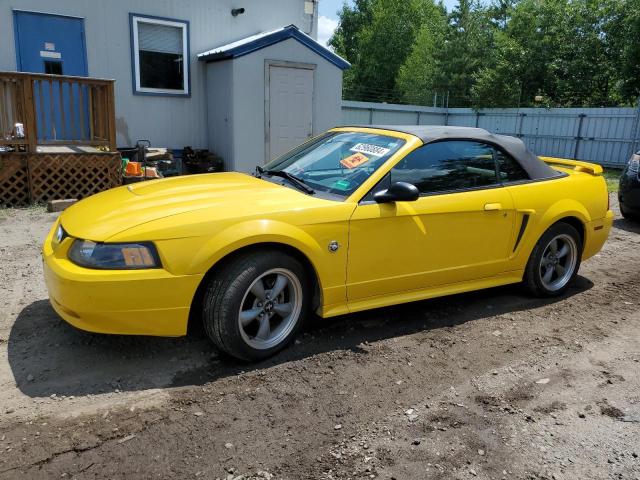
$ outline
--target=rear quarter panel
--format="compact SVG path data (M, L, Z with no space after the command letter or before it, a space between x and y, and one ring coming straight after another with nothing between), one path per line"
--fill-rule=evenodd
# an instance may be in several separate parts
M603 222L608 213L608 193L606 183L602 176L568 169L556 168L567 175L559 178L511 186L507 187L513 198L517 214L515 228L519 229L524 215L529 214L529 221L524 234L517 248L512 254L509 264L510 270L524 270L531 252L537 241L550 226L564 218L575 217L583 224L585 237L585 253L594 254L592 243L596 240L593 230L594 223Z

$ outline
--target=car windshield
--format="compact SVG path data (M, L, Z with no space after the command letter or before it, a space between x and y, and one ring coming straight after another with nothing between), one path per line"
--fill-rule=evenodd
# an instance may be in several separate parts
M260 170L269 176L269 172L282 172L292 175L316 192L323 192L345 197L349 196L400 148L405 142L401 139L389 136L358 132L339 132L325 134L301 146L274 160Z

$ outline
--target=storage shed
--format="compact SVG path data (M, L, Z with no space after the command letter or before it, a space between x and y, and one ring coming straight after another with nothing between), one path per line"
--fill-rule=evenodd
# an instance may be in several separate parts
M207 106L209 149L223 156L226 170L252 171L256 165L265 163L338 123L341 116L342 73L350 64L292 25L255 35L198 54L198 60L206 62Z

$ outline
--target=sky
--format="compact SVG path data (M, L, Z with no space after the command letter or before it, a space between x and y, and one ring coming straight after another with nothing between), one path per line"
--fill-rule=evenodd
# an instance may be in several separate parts
M332 35L338 24L338 18L337 14L345 0L319 0L318 41L325 46ZM457 0L444 0L445 6L450 10L457 2Z

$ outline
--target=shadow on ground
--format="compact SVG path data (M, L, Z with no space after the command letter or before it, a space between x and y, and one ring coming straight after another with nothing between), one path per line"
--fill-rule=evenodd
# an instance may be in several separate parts
M244 371L257 370L331 351L366 352L359 346L364 342L370 342L453 326L496 315L544 306L590 289L594 283L583 277L578 277L569 291L562 297L554 299L529 298L518 286L503 287L380 309L324 320L319 319L308 326L300 341L269 360L254 364L241 363L219 354L206 338L198 334L176 339L101 335L82 332L68 325L58 317L47 301L37 301L23 309L12 328L8 342L8 360L17 385L21 392L31 397L44 397L52 395L79 396L119 391L136 391L175 386L200 385Z

